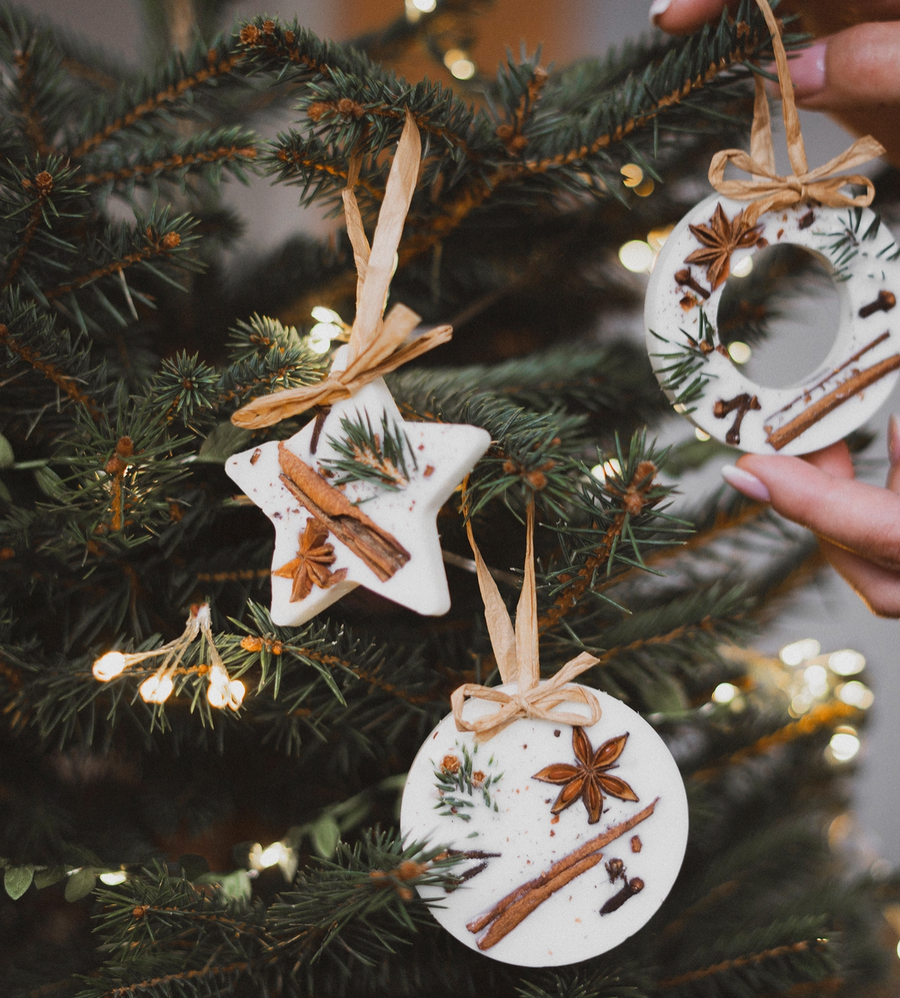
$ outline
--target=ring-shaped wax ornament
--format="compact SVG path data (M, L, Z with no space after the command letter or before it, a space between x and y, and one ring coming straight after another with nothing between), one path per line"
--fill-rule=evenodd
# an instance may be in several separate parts
M676 880L686 847L689 811L680 772L661 737L640 715L610 695L581 686L599 701L602 713L596 724L580 727L543 719L521 717L481 743L470 731L458 731L451 713L428 736L410 768L401 808L401 828L406 840L443 844L461 861L449 870L458 883L448 892L432 885L417 888L439 923L469 948L506 963L535 967L571 964L609 951L640 929L660 907ZM470 723L496 711L498 704L474 697L464 703L462 718ZM558 710L590 717L586 704L567 699ZM513 693L519 688L513 682L498 688Z
M886 400L900 371L900 310L893 311L900 293L900 249L876 214L867 208L832 208L806 203L762 214L754 225L743 220L744 203L713 194L682 219L668 237L658 257L648 285L645 308L648 349L656 376L673 403L680 403L691 420L716 440L755 453L804 454L828 446L862 425ZM729 272L745 258L766 245L792 244L805 248L827 267L838 293L839 323L835 341L820 368L790 387L773 388L753 383L732 361L718 335L717 310Z

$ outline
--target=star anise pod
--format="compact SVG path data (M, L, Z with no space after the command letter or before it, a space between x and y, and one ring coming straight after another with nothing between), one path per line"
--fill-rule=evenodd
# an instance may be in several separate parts
M563 786L551 809L552 814L558 814L581 797L589 815L588 822L592 824L599 822L603 806L603 792L623 800L636 802L640 800L625 781L608 773L622 753L629 733L607 740L595 751L582 727L574 726L573 731L573 748L577 761L576 765L561 763L550 765L534 775L534 779Z
M323 589L343 580L348 572L346 568L331 573L330 567L335 561L334 545L324 542L329 533L328 528L311 517L306 523L304 531L300 538L300 544L297 556L272 573L278 577L289 578L293 580L290 602L297 602L308 596L314 584Z
M730 272L730 258L735 249L751 247L759 240L762 225L749 225L743 221L743 211L738 212L729 222L720 203L717 203L713 216L706 225L688 225L691 231L703 245L703 248L696 250L685 258L685 263L696 263L706 266L707 276L713 291L726 280Z

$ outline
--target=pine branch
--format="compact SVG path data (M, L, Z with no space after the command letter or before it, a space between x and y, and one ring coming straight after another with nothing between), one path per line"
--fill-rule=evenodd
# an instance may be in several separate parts
M80 138L73 136L70 140L70 157L78 161L121 132L144 122L152 115L167 111L185 100L196 90L231 74L245 56L241 51L229 51L227 46L216 44L210 47L199 44L187 56L175 58L156 81L150 81L135 94L134 87L123 88L96 124L90 122L91 132Z

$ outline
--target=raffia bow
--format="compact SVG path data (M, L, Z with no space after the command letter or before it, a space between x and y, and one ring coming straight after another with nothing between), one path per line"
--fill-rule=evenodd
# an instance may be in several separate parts
M495 583L474 540L471 523L467 523L467 533L475 557L477 577L485 607L485 616L491 643L503 684L517 683L517 691L509 692L476 684L463 684L451 694L452 713L458 730L474 732L477 741L486 741L520 717L536 718L573 726L591 726L600 719L601 709L597 699L583 687L566 685L599 660L585 651L568 662L548 682L540 683L535 575L533 546L534 506L530 502L527 509L525 575L517 607L514 627ZM501 704L496 712L469 722L463 716L463 707L468 696ZM589 716L555 709L565 701L584 703L589 711Z
M410 336L422 318L403 304L395 304L383 319L383 314L397 249L418 178L421 149L420 134L408 109L403 131L391 166L371 248L366 237L354 189L360 165L358 156L351 161L346 188L343 192L346 222L358 273L355 318L350 333L346 365L343 370L332 370L327 377L314 385L280 391L253 401L233 414L232 422L244 428L257 429L271 425L315 406L324 406L352 396L362 387L451 338L451 326L437 327L410 341Z
M838 175L838 171L851 169L885 153L884 147L871 136L857 139L847 150L810 172L794 99L787 58L781 39L779 26L766 0L757 0L771 33L778 77L781 90L786 142L792 175L782 176L776 173L768 102L761 76L755 76L755 100L750 153L736 149L722 150L713 156L709 171L709 181L717 192L734 199L753 201L744 211L743 220L750 226L765 212L784 208L803 201L814 200L828 207L868 206L874 198L874 185L870 179L861 175ZM729 163L754 176L752 180L724 180L724 172ZM853 196L842 193L841 188L850 184L864 185L865 193Z

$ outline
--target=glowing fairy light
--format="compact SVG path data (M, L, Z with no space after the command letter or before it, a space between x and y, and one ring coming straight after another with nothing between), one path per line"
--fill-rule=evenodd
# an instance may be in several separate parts
M271 867L284 862L290 858L291 851L282 841L273 843L261 851L258 858L259 867L263 869Z
M730 357L734 363L741 365L746 364L750 359L752 355L752 351L749 345L741 341L733 341L727 348Z
M654 258L654 253L649 243L643 240L630 240L621 246L618 253L620 261L625 268L634 273L646 273L651 269Z
M444 56L444 63L454 77L461 80L466 80L470 79L475 75L476 69L475 65L463 49L454 48L447 51Z
M174 688L172 677L164 673L157 673L145 679L139 688L140 695L145 702L161 704L170 696Z
M620 171L623 177L623 183L625 187L632 188L638 187L644 181L644 173L642 169L638 164L630 163L623 166Z
M874 702L874 693L864 683L855 680L838 685L835 692L838 699L847 704L862 710L867 710Z
M753 263L752 256L748 255L734 265L730 267L730 275L742 278L747 276L753 271Z
M591 475L600 480L607 480L621 475L621 464L616 458L611 458L591 468Z
M412 0L412 5L418 10L423 13L429 13L434 11L437 5L436 0Z
M215 645L211 627L210 606L205 603L192 606L184 631L180 637L155 649L136 653L108 652L98 658L93 665L93 674L99 681L107 682L122 674L128 667L153 658L163 658L157 670L140 684L139 693L145 702L162 704L174 690L173 674L180 668L184 671L206 671L209 678L208 698L213 707L239 709L245 694L245 686L238 680L232 680ZM182 661L186 650L199 635L202 639L210 664L183 670Z
M123 653L116 651L111 651L106 653L94 662L92 672L96 679L102 682L106 682L114 678L119 675L124 671L128 664L127 658Z
M694 433L697 440L703 442L709 441L711 439L710 435L700 428L696 427Z
M831 737L826 753L829 760L839 764L850 762L857 755L861 747L861 742L856 730L849 726L840 726Z
M99 880L104 884L108 886L116 886L124 883L127 879L127 874L123 871L111 871L109 872L101 873L99 876Z
M345 338L348 328L337 312L324 306L316 306L311 309L311 316L317 321L310 331L308 338L308 345L310 349L319 354L324 354L331 348L332 340Z
M781 661L787 666L798 666L804 662L814 658L820 653L821 647L818 641L810 638L798 640L783 647L779 654Z
M728 682L724 682L717 685L712 694L711 698L713 702L722 705L731 703L739 693L739 689L733 684Z
M862 654L851 649L843 649L831 653L828 658L828 668L837 675L842 676L856 675L864 670L866 663L866 659Z
M811 695L816 698L821 698L827 694L829 687L827 673L824 667L820 665L810 665L804 671L803 676L807 687Z

